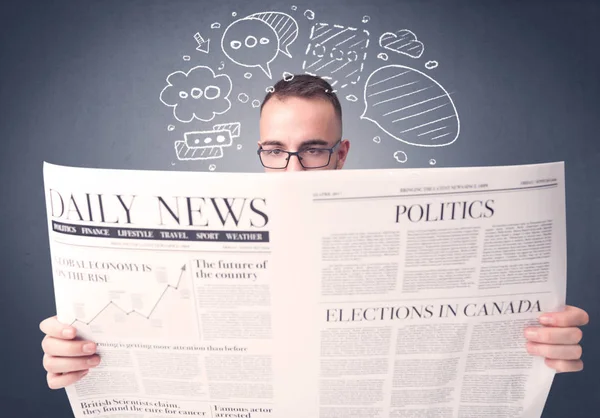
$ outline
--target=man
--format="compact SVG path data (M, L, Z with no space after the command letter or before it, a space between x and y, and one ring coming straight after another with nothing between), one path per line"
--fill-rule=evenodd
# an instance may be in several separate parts
M274 87L274 92L266 95L261 108L260 127L259 158L266 171L271 172L336 169L342 169L349 151L350 142L342 139L342 112L340 104L329 83L317 77L299 75L288 81L281 80ZM539 319L543 326L524 330L529 353L547 358L545 363L559 372L579 372L583 367L581 359L582 350L579 344L583 334L578 327L588 323L587 312L575 307L567 306L563 311L543 314ZM73 384L84 376L90 368L98 365L100 361L94 342L75 340L75 328L58 322L55 316L41 321L40 328L46 335L42 343L44 352L43 365L47 372L47 380L50 388L57 389Z

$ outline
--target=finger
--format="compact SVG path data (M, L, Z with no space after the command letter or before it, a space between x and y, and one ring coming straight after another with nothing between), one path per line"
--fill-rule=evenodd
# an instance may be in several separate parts
M543 357L550 359L563 360L580 360L582 353L582 349L580 345L552 345L527 342L527 350L530 354Z
M589 316L586 311L576 307L570 306L566 306L564 310L560 312L548 312L540 316L539 320L543 325L559 327L575 327L587 325L589 321Z
M582 338L583 333L580 329L575 327L565 328L543 327L532 327L525 329L525 337L530 341L540 343L551 344L570 345L579 344Z
M73 357L88 356L96 352L96 344L89 341L79 341L63 340L47 336L42 341L42 346L44 353L52 356L63 357Z
M50 389L60 389L75 383L85 376L90 370L86 370L81 372L75 372L62 374L48 373L47 376L47 383Z
M45 354L43 358L43 363L44 369L48 372L57 374L58 373L66 373L82 371L95 367L100 363L100 358L98 355L83 357L68 358L64 357L56 357Z
M559 373L570 372L577 372L583 370L583 361L579 360L565 360L545 359L545 364L554 369Z
M73 339L76 335L76 330L74 327L60 323L55 316L53 316L42 321L39 326L40 330L47 335L55 338L68 339Z

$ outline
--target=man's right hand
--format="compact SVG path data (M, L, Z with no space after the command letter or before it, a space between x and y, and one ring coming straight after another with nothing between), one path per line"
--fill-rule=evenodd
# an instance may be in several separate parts
M100 359L99 355L95 354L97 346L94 342L80 340L76 339L76 329L71 326L60 323L55 316L43 320L40 324L40 328L43 333L46 334L42 342L42 347L44 352L43 361L44 368L47 372L47 382L50 389L60 389L75 383L87 374L90 368L96 367L100 363Z

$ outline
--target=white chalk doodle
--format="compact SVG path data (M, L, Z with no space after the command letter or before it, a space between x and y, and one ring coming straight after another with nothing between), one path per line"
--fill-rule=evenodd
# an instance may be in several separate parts
M183 58L184 61L190 61L191 57L188 55L184 55Z
M437 68L439 64L438 63L437 61L427 61L425 64L425 68L429 70L431 70Z
M308 9L304 12L304 16L309 20L314 20L315 16L315 14L313 10Z
M253 78L252 77L252 73L247 72L244 74L244 78L249 79Z
M358 98L354 95L351 94L346 96L346 100L347 100L351 102L357 102L358 100Z
M198 131L188 132L184 134L184 141L175 141L175 149L178 160L199 160L218 159L224 157L223 148L229 147L233 145L233 139L240 137L241 125L239 122L214 125L212 130L208 131Z
M252 101L252 107L254 108L258 108L260 105L260 101L256 99Z
M294 76L295 75L289 72L285 71L283 74L283 80L288 82L293 80Z
M291 6L291 10L296 11L297 10L297 6L293 5Z
M383 60L383 61L387 61L389 57L387 56L389 55L383 52L377 55L377 58Z
M340 25L333 25L326 23L316 23L311 27L310 41L305 52L306 56L301 67L306 74L319 75L324 78L329 77L335 82L343 83L339 88L344 88L350 85L354 85L360 81L361 76L367 56L367 51L369 43L369 32L352 27L347 27Z
M395 33L391 32L387 32L381 35L379 39L379 43L382 48L408 56L412 58L420 58L424 51L424 47L423 43L419 41L414 33L407 29L402 29Z
M209 167L209 171L211 171L211 172L216 170L216 165L214 164L210 164Z
M218 22L215 22L211 24L211 29L219 29L221 26L222 25Z
M170 131L174 131L175 127L174 125L168 125L167 130Z
M366 15L364 17L363 15L362 22L362 23L366 23L365 24L369 22L370 20L370 16Z
M277 34L278 44L278 48L280 52L291 58L293 57L289 51L289 46L297 39L298 33L298 25L296 20L291 16L285 13L277 12L264 12L252 14L247 18L258 19L264 22L272 28Z
M175 71L166 78L167 84L160 93L160 101L165 105L173 108L173 116L180 122L188 123L195 119L203 121L212 121L215 116L226 113L232 107L229 98L232 88L231 78L225 74L216 75L212 69L206 66L195 66L187 72L181 71Z
M374 142L379 144L381 142L381 138L379 136L375 136L373 139Z
M225 66L225 63L222 61L221 61L219 66L218 68L219 70L223 70Z
M242 103L247 103L249 101L249 97L248 95L244 93L240 93L238 96L238 100Z
M408 159L407 155L405 152L401 151L396 151L393 156L394 156L395 160L400 163L405 163Z
M238 16L237 15L237 12L232 12L231 16L232 15L234 17Z
M436 164L436 160L434 159L430 159L429 162L430 165L434 165Z
M273 93L275 90L274 86L269 86L264 90L268 93Z
M272 78L270 64L277 57L280 52L290 57L289 46L298 37L298 25L294 18L284 13L278 12L257 13L235 21L228 26L224 32L221 41L221 46L224 53L231 61L243 67L258 67L270 78Z
M241 150L242 148L242 144L237 144L237 150Z
M418 70L400 65L388 65L375 70L366 81L364 89L364 111L360 118L371 121L390 136L406 144L424 147L438 147L450 145L458 138L460 131L460 120L454 102L444 87L428 75Z
M204 39L198 31L194 36L194 38L196 41L198 45L195 50L208 54L210 49L210 39Z

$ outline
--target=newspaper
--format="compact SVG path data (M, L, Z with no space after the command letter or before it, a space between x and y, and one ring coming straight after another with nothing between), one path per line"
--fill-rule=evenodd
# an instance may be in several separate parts
M524 327L537 324L539 313L560 309L566 298L566 245L564 167L562 163L496 167L313 171L275 174L206 173L87 169L44 164L44 176L51 255L58 320L76 326L79 337L96 341L103 362L78 383L65 388L75 417L156 418L183 416L221 418L368 418L433 418L540 417L555 374L541 359L525 351Z

